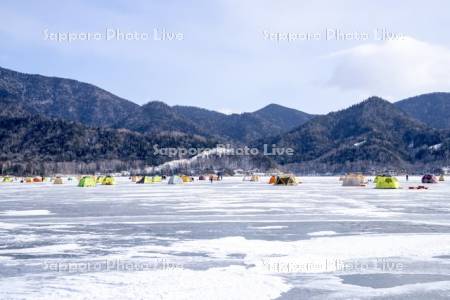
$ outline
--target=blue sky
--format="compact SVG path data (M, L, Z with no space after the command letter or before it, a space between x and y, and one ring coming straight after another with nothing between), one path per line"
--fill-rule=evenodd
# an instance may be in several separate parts
M140 104L159 99L171 105L193 105L226 112L252 111L270 103L277 103L312 113L323 113L347 107L372 95L377 95L392 101L427 92L450 90L450 42L448 30L450 23L448 1L336 1L260 1L254 0L176 1L3 1L0 5L0 66L24 72L71 78L97 85L122 97ZM46 39L45 33L73 34L100 33L106 35L106 29L149 34L148 40L123 40L100 38L96 40L57 41ZM160 33L163 29L167 32L182 34L181 40L153 40L154 29ZM295 34L299 39L291 41L277 41L272 37L288 33ZM395 34L395 38L381 39L373 33L377 28ZM333 38L332 32L347 33L347 38ZM304 40L309 35L322 35L316 40Z

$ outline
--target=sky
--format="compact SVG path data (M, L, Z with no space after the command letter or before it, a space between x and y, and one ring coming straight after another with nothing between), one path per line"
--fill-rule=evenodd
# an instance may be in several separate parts
M93 84L131 101L142 104L155 100L163 101L171 105L189 105L230 113L254 111L270 103L275 103L311 113L325 113L344 108L375 95L394 101L424 93L450 90L450 17L450 2L433 0L424 1L314 0L236 0L184 1L180 0L98 1L16 1L2 0L0 6L0 66L23 72L75 79Z

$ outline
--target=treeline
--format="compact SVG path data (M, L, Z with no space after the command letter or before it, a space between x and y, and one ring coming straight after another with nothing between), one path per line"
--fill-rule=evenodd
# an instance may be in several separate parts
M0 105L0 167L1 174L34 175L62 173L73 173L112 172L134 169L144 169L149 166L159 165L171 159L154 152L154 145L161 147L210 148L214 146L215 142L198 136L176 133L165 133L149 135L141 134L132 131L89 127L73 122L46 118L38 115L30 115L21 111L14 113L11 106L5 105Z

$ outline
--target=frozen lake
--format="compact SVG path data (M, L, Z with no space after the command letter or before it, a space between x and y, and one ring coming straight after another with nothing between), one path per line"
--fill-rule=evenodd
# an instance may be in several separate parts
M430 190L407 190L408 186L420 185L420 178L414 177L407 183L400 177L403 190L375 190L372 185L365 187L342 187L337 177L305 177L299 186L270 186L265 178L259 183L243 182L241 178L226 178L220 183L198 182L174 186L165 184L139 185L120 178L117 186L98 186L94 188L78 188L74 184L56 185L46 183L34 184L0 183L0 299L324 299L450 299L450 181L429 186Z

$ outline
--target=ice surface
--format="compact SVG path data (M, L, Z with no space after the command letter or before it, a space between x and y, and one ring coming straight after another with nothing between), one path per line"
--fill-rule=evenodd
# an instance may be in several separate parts
M267 185L268 178L262 178L261 182L244 182L239 178L227 178L222 182L197 182L174 186L165 184L139 185L129 182L128 178L118 178L117 186L98 186L94 188L78 188L74 182L56 186L50 183L1 185L0 194L0 299L276 299L370 299L374 297L389 299L445 299L450 297L450 225L450 181L428 186L429 190L419 191L406 188L420 184L420 177L400 178L402 190L377 190L372 187L343 188L337 177L304 177L301 185L285 187ZM133 268L125 269L129 263Z

